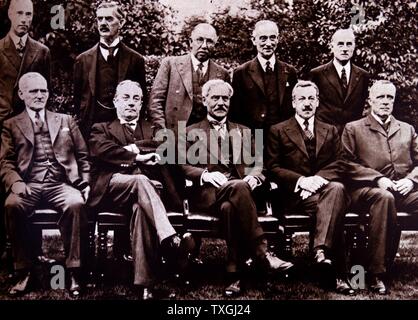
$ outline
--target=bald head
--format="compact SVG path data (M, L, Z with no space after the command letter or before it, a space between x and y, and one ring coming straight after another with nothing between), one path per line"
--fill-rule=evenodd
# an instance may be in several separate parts
M211 54L218 39L217 34L215 28L211 25L207 23L201 23L196 26L191 33L190 46L191 44L191 52L199 61L204 62L208 60Z
M355 46L355 37L353 31L350 29L338 29L333 35L331 39L331 50L336 60L343 65L347 64L352 57L354 52Z
M49 95L46 79L40 74L35 72L30 72L23 75L19 80L19 89L18 93L20 98L24 101L26 107L31 109L35 111L40 110L45 108Z

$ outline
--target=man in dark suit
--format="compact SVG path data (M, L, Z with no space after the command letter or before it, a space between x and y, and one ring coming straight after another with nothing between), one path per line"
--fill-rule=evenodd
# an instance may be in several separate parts
M362 212L366 212L370 214L368 267L371 290L380 294L386 294L387 290L382 278L395 257L399 242L400 230L397 224L397 210L402 210L412 213L418 214L418 138L417 134L412 126L393 117L392 113L396 92L395 86L389 81L381 80L375 82L370 89L369 103L371 107L371 114L364 118L347 124L342 136L344 172L349 183L353 204Z
M151 181L150 168L159 162L160 157L156 152L142 153L138 143L145 138L140 121L140 112L142 105L142 90L137 82L126 80L117 85L114 101L118 119L104 123L98 123L93 126L89 143L91 155L93 161L92 180L93 188L89 205L93 207L128 207L132 209L130 228L132 250L134 265L134 284L140 287L143 299L152 299L152 288L158 275L160 253L164 251L171 255L176 252L178 258L184 260L187 256L184 237L181 241L168 219L166 210L156 190L155 182ZM156 170L161 171L163 167Z
M89 175L90 167L87 147L75 122L70 116L47 111L45 107L49 96L46 79L38 73L27 73L19 79L19 96L24 102L27 108L20 114L5 121L1 137L0 176L8 195L5 204L5 212L7 231L11 241L15 268L19 275L17 283L10 289L9 293L14 296L24 293L28 288L34 257L38 249L33 247L38 243L32 237L33 231L28 220L34 209L41 204L49 205L60 212L59 226L63 240L66 257L66 266L70 270L71 278L70 292L74 295L78 295L80 290L77 278L77 274L81 264L81 255L87 233L87 216L83 208L89 194Z
M33 15L33 5L31 0L11 0L8 12L8 16L11 22L11 27L6 37L0 40L0 127L4 120L19 113L24 110L24 103L18 97L18 81L20 76L28 72L37 72L43 75L49 83L50 79L50 53L48 48L39 42L31 38L28 34L32 21Z
M202 102L202 87L204 83L211 79L219 78L230 82L230 77L227 71L219 65L214 62L210 57L218 38L216 31L210 24L202 23L196 26L193 30L190 37L190 53L182 56L165 58L162 62L154 81L149 104L149 114L156 131L165 127L177 133L178 122L183 121L189 125L203 120L206 116L207 111Z
M11 27L6 37L0 40L0 132L4 121L12 116L20 113L25 108L24 104L18 97L18 81L20 76L28 72L37 72L43 75L49 83L50 79L50 53L48 48L39 42L31 38L28 34L33 18L33 5L31 0L11 0L8 10L8 16L11 22ZM4 223L3 215L1 212L0 217L0 257L3 250L4 236ZM0 187L0 204L3 205L4 201L4 191Z
M279 42L279 34L277 25L273 21L263 20L256 23L252 37L252 41L258 52L257 57L241 65L234 71L232 84L235 93L231 101L230 115L229 116L231 120L247 126L253 129L264 129L266 135L270 126L279 122L287 119L292 116L293 112L291 105L291 95L292 89L297 80L297 73L294 67L280 60L276 57L275 52Z
M320 104L317 113L318 119L322 121L336 126L340 136L346 123L356 120L361 118L367 97L367 93L369 82L369 73L351 62L355 47L355 37L351 29L339 29L333 34L330 45L333 56L333 60L310 71L310 79L318 86L320 94L319 100Z
M121 41L120 32L125 22L124 15L118 2L110 1L112 2L104 2L99 5L96 12L96 16L100 38L99 43L81 54L76 59L74 69L74 86L75 112L79 119L79 125L84 137L88 139L93 123L109 121L116 119L116 112L112 102L117 84L123 80L129 79L140 83L146 98L146 91L145 68L144 58L138 53L127 46Z
M187 128L187 137L194 137L193 145L189 145L187 163L181 167L187 178L192 180L194 184L193 193L189 196L193 206L199 209L214 211L220 215L225 230L224 234L228 247L228 262L227 271L231 273L234 281L225 289L225 294L232 295L241 293L241 286L238 271L246 257L250 256L267 269L283 271L292 267L292 263L281 260L268 251L267 242L257 218L257 211L252 194L253 190L260 187L265 178L262 173L263 163L250 163L244 157L244 152L252 152L254 147L251 141L251 134L250 129L227 120L227 114L233 90L230 84L220 79L214 79L204 83L202 90L202 101L209 113L205 119ZM195 143L200 146L197 153L191 151Z
M349 204L349 199L343 185L337 181L339 173L337 163L340 146L340 139L336 128L317 119L315 113L319 103L318 98L319 94L317 86L309 81L299 81L293 89L293 106L296 112L295 116L288 120L272 126L268 136L267 147L267 158L266 163L271 179L279 184L285 209L291 212L301 210L314 217L316 222L313 238L314 262L319 266L324 267L335 266L337 273L336 290L341 293L354 294L346 280L346 272L345 253L342 245L344 234L343 226L345 213Z

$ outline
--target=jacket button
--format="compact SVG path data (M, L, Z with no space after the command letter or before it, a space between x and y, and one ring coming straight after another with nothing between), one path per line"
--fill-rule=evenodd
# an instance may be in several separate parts
M180 90L178 90L174 91L178 94L180 93Z
M175 107L173 108L175 112L176 111L178 110L178 107Z
M264 118L266 114L264 112L263 114L262 112L261 117Z

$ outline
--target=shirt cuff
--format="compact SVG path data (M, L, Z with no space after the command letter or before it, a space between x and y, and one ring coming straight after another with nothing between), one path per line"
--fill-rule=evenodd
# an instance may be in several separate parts
M302 178L304 178L304 176L301 176L297 181L295 187L294 192L297 193L302 190L301 189L301 187L300 189L299 184Z
M200 186L203 186L204 185L203 176L204 174L208 172L208 169L205 169L202 173L200 177Z

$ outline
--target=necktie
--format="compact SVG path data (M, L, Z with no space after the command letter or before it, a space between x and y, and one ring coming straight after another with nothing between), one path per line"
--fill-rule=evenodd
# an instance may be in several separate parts
M35 120L34 122L36 126L40 129L43 127L43 122L40 116L39 111L35 111Z
M266 63L266 67L265 72L268 73L272 73L273 71L273 70L270 65L270 61L267 61Z
M347 90L348 84L346 71L344 67L343 68L341 74L341 78L343 93L345 97L347 93Z
M225 139L226 135L226 128L225 123L222 123L218 121L210 121L211 124L216 131L217 129L217 131L219 135L222 139Z
M134 130L135 124L133 123L128 122L123 125L128 129L131 134L135 133L134 132Z
M22 39L23 38L19 38L19 42L17 44L16 49L20 57L22 57L24 53L24 48L25 50L24 45Z
M309 123L307 119L306 118L303 124L304 124L304 132L306 136L309 139L307 140L312 140L314 137L313 133L309 130Z
M390 124L390 122L386 122L382 124L382 125L386 132L388 132Z
M100 43L100 46L108 51L108 55L107 60L108 62L112 61L113 57L114 59L114 54L115 50L119 47L119 44L118 44L114 46L110 47L103 43Z
M203 83L201 83L203 79L203 63L199 63L198 66L198 67L196 71L198 79L198 83L201 84Z

